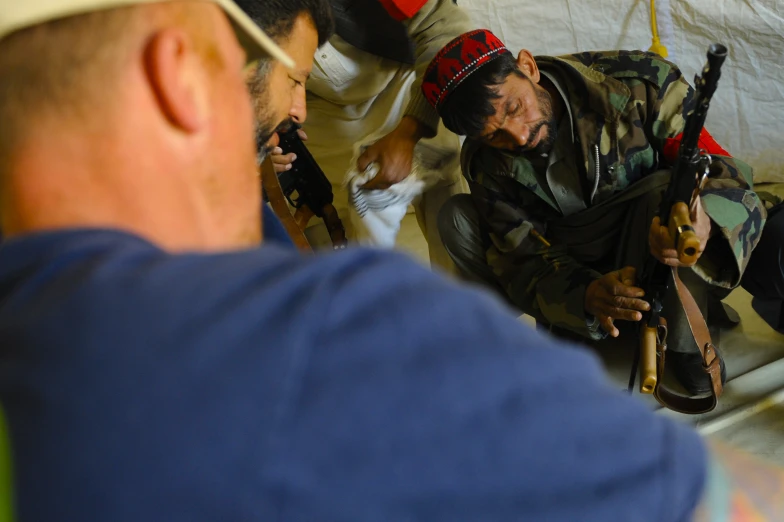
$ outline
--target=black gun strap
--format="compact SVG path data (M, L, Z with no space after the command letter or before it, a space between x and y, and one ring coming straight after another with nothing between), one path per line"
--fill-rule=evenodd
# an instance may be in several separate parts
M702 355L704 371L709 375L711 382L711 395L699 398L694 398L678 394L670 390L663 385L663 380L665 365L666 345L662 344L657 345L658 364L657 369L658 376L654 396L661 405L678 412L688 414L698 414L710 412L715 408L722 393L723 389L721 381L720 362L716 348L712 343L708 327L702 314L696 302L688 289L679 277L677 268L672 268L672 273L677 292L687 317L689 326Z

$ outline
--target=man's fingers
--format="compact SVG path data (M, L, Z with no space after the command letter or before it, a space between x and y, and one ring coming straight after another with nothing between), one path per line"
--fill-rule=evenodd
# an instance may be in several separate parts
M370 180L362 186L363 189L372 190L380 190L385 189L390 187L389 183L378 175L377 175L372 179Z
M265 146L269 149L278 148L279 150L278 146L280 142L280 138L277 132L274 132L268 141Z
M622 268L619 272L619 277L621 281L622 281L624 285L630 286L634 285L636 278L636 269L630 266Z
M308 137L304 130L300 128L300 129L297 130L297 133L301 140L303 141L307 141L308 139Z
M669 249L664 249L659 251L659 256L663 258L676 258L677 260L678 254L678 253L676 249L672 248L667 248Z
M285 165L289 165L294 162L297 158L296 154L292 153L288 154L279 154L274 152L270 157L272 162L276 164ZM280 150L279 148L274 150Z
M634 322L642 320L642 314L637 311L620 308L612 308L608 310L609 314L613 319L617 320L621 320Z
M628 286L619 282L614 283L608 282L605 288L610 297L612 298L616 296L637 298L645 295L644 290L638 287L632 286Z
M670 250L663 251L665 252L652 250L651 253L659 262L668 266L681 266L679 260L677 256L677 252Z
M663 228L661 225L661 221L659 216L655 216L652 221L650 231L650 235L658 235L659 231Z
M652 255L658 260L664 264L670 266L680 266L678 259L678 254L666 228L660 227L657 232L652 230L649 239L649 243Z
M671 237L668 229L664 227L660 227L659 232L659 243L663 249L666 248L674 248L674 239Z
M677 256L656 256L659 261L663 264L667 266L674 267L678 267L682 266L682 264Z
M614 326L612 318L608 316L599 316L600 324L607 333L613 337L618 337L619 333L618 329Z
M650 307L649 303L641 299L616 296L608 303L610 307L634 311L648 311ZM615 317L612 313L608 314Z
M673 248L673 243L670 237L669 232L666 228L660 226L657 230L652 230L650 241L652 248L660 249Z
M369 165L377 159L377 155L372 148L368 148L362 153L358 159L357 165L359 172L364 172Z
M284 155L282 149L276 146L271 152L269 157L272 163L274 171L279 174L287 171L292 168L292 163L296 158L296 154L292 153Z
M669 235L669 231L667 227L662 226L661 221L659 216L655 216L652 221L650 230L649 231L649 243L654 243L650 245L653 247L660 245L666 247L672 241Z
M364 172L368 166L371 162L368 158L368 156L367 152L364 152L358 159L357 164L357 168L359 172Z

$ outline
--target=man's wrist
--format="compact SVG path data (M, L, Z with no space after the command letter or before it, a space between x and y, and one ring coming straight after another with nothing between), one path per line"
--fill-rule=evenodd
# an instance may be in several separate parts
M590 282L586 285L583 297L584 311L586 318L590 317L594 317L590 310L589 303L591 301L592 285L598 281L598 279L594 279L594 280Z
M427 127L421 122L414 117L406 114L401 120L395 130L401 137L405 137L416 143L427 135Z
M600 324L598 317L597 317L586 311L585 314L585 323L589 330L597 330Z

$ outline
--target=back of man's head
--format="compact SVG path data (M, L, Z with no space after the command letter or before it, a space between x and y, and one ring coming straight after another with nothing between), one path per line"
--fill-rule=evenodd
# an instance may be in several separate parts
M65 133L68 122L87 119L116 93L118 73L125 63L131 36L139 22L138 11L132 7L96 12L57 20L17 31L0 42L0 160L5 171L21 142L44 117L59 120ZM59 137L52 134L51 139L55 141Z
M114 0L25 0L26 7L11 5L0 7L0 221L5 236L62 228L101 227L128 229L171 249L222 249L255 243L259 240L260 206L255 166L252 108L241 70L246 59L238 43L243 43L249 56L276 55L290 61L231 0L192 1Z
M237 0L237 4L262 28L264 32L276 41L280 42L288 39L297 18L303 13L309 16L318 34L318 46L323 45L333 34L335 27L333 12L329 0Z

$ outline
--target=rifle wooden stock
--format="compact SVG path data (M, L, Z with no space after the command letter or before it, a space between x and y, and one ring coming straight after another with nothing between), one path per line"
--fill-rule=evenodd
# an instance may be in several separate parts
M674 246L678 254L678 258L680 262L688 266L694 265L699 257L700 249L700 241L692 225L689 206L683 202L678 202L674 204L670 213L669 228L670 237L674 239Z
M260 167L260 176L271 206L275 214L281 221L285 229L297 247L301 250L308 252L313 252L309 242L298 222L298 218L292 216L286 199L283 193L276 173L270 158L266 158ZM300 215L299 220L303 219Z
M641 353L640 364L640 392L644 394L652 394L656 387L658 376L656 359L657 337L657 327L650 327L646 325L642 325L642 333L640 339L640 347Z

